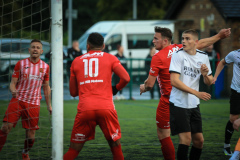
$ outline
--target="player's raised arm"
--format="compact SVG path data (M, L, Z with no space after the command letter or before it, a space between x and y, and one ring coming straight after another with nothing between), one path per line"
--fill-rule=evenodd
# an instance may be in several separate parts
M222 59L219 63L216 69L212 84L216 84L215 83L217 80L217 78L224 67L225 63L226 65L225 59Z
M117 65L119 66L116 66L113 70L116 75L119 76L120 80L118 84L112 88L113 90L113 95L116 95L118 91L123 89L129 82L130 81L130 77L129 75L122 65Z
M197 45L197 49L202 49L208 47L208 46L213 44L219 40L222 39L224 39L230 36L231 32L231 28L227 28L229 29L222 29L218 32L219 33L211 37L202 39L199 40Z

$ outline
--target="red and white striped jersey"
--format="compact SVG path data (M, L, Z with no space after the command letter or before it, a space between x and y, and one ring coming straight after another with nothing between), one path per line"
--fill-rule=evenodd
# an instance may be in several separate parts
M41 94L41 88L43 81L49 81L49 73L50 73L48 64L41 60L40 60L36 63L30 62L30 58L26 58L17 62L14 69L14 73L13 73L12 77L17 78L18 78L18 81L16 87L18 94L17 99L22 101L28 103L36 105L40 105L40 101L42 97Z

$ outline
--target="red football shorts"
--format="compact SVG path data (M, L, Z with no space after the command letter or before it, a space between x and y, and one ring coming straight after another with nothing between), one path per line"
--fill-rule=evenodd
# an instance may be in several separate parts
M169 96L166 96L162 95L159 102L156 114L156 122L158 127L162 129L169 129L170 127L170 119L169 102Z
M83 143L89 140L91 140L95 138L95 131L96 125L99 125L106 139L115 141L121 138L121 132L116 110L112 109L113 110L94 110L88 111L78 112L75 118L75 120L71 136L71 142L76 143Z
M13 123L15 125L12 127L15 127L17 123L21 116L22 122L22 127L26 129L36 130L39 129L38 123L39 119L39 115L40 107L39 105L35 105L24 102L19 100L15 98L12 98L5 113L4 117L3 122Z

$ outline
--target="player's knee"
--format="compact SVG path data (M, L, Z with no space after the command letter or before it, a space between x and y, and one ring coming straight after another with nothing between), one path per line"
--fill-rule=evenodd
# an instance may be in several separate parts
M193 145L198 148L203 148L204 140L204 138L201 138L193 141Z
M12 126L7 124L3 124L1 128L2 132L6 133L7 135L11 130Z
M35 130L27 130L27 137L30 139L34 140L35 138Z
M230 115L230 122L233 123L235 123L233 122L239 118L239 115Z

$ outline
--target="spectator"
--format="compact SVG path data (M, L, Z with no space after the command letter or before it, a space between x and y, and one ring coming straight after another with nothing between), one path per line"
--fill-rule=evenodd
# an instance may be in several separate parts
M145 61L145 67L147 75L148 75L150 69L151 61L151 60L153 56L156 52L156 50L154 46L151 46L150 49L150 51L146 58L147 59L149 59ZM158 96L160 99L160 88L156 80L155 84L156 84L157 88ZM154 99L154 85L152 90L150 90L150 95L151 99Z
M51 115L52 110L50 98L49 75L49 66L44 62L40 59L40 55L43 53L41 41L35 39L31 41L29 51L31 57L18 61L15 66L10 85L10 91L12 95L12 98L5 113L1 130L0 131L0 152L6 141L8 135L12 128L16 126L17 122L21 117L22 121L22 125L25 130L26 128L26 138L24 144L24 149L22 153L22 158L25 160L30 160L28 153L32 147L34 143L35 137L35 131L39 129L38 123L39 119L40 104L41 96L41 87L42 85L47 105L47 108Z
M205 48L205 51L208 55L210 61L214 59L215 60L216 60L215 66L217 66L220 60L220 54L214 50L214 48L213 44Z
M123 53L124 49L123 46L119 45L117 45L117 47L118 53L115 55L119 60L124 68L127 70L127 60L126 62L125 57ZM116 99L125 99L125 98L122 93L124 91L120 90L119 93L120 93L119 97L118 95L116 95ZM113 77L115 84L115 85L119 82L120 78L115 74L114 73Z
M72 47L67 50L67 58L66 56L67 60L67 69L68 77L70 77L70 68L73 60L77 57L82 55L82 52L79 47L79 42L76 40L74 40L72 44Z
M69 87L71 96L75 97L79 95L78 111L75 120L71 136L71 140L70 145L68 152L64 156L64 160L74 160L82 149L86 141L94 139L95 135L95 131L96 125L99 125L111 149L113 156L113 160L123 160L124 158L121 147L120 139L121 137L121 131L113 101L113 95L117 94L118 91L125 87L130 80L130 78L127 72L120 63L120 61L114 56L110 54L103 52L102 51L104 47L104 39L101 34L97 33L91 33L87 40L87 53L78 58L73 61L71 68L70 87ZM113 72L120 77L120 81L116 86L112 86L111 82L112 74Z

